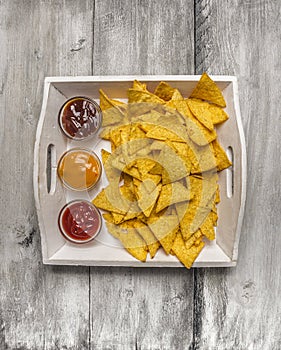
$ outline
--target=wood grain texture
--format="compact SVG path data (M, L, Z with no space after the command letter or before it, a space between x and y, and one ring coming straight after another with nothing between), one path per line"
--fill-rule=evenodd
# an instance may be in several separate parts
M1 126L1 170L0 193L1 203L0 220L1 224L0 241L0 349L26 350L57 349L88 349L89 331L89 268L50 267L42 265L40 241L35 212L32 181L33 167L33 150L36 126L40 111L42 99L43 80L46 75L91 74L93 7L92 2L60 1L1 1L0 22L1 57L0 76Z
M281 325L280 206L280 114L279 101L281 93L280 72L281 29L279 24L281 11L280 0L255 0L197 0L195 11L192 0L159 1L137 0L87 0L81 1L39 0L0 0L0 162L0 196L1 200L0 223L0 350L72 350L77 349L110 350L174 350L198 349L207 350L243 349L256 350L279 350L281 346L280 329ZM246 135L248 159L248 185L245 217L242 231L238 265L235 269L196 269L189 271L181 269L83 268L43 266L32 190L33 152L36 126L41 106L44 75L163 74L193 74L195 68L198 75L205 70L213 74L236 74L239 80L241 110Z
M180 269L91 268L91 341L92 349L101 350L108 349L121 350L125 349L152 350L174 350L187 349L192 344L193 322L193 272ZM192 74L194 70L193 23L193 1L176 0L172 4L168 1L108 1L96 1L95 10L93 70L95 74L113 75L132 74Z
M240 243L238 266L234 269L212 269L198 270L196 277L199 294L197 301L201 317L198 321L195 349L261 349L276 350L281 348L281 302L279 297L281 289L281 271L280 200L281 196L280 185L280 136L281 132L279 98L281 91L280 72L281 28L279 24L281 9L281 1L243 1L203 0L196 3L196 72L201 73L204 69L213 74L234 74L238 76L241 110L246 136L248 160L248 176L246 208Z
M136 0L131 1L125 0L97 0L95 4L94 39L93 72L98 75L171 74L194 74L194 33L193 20L194 10L193 1L189 0L162 1Z

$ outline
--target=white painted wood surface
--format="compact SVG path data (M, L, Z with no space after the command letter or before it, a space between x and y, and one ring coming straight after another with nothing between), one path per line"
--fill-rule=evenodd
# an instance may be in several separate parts
M280 291L281 286L280 185L280 114L279 101L281 93L280 72L280 23L281 4L279 0L235 1L226 0L176 1L102 0L90 1L0 0L0 113L1 173L0 194L1 201L0 222L0 350L96 349L101 350L146 350L201 349L205 350L246 349L279 350L281 346ZM241 111L246 137L248 157L248 173L247 196L237 267L226 269L140 269L128 268L43 266L32 187L33 153L36 126L41 108L44 76L67 75L200 74L204 69L213 74L238 75Z

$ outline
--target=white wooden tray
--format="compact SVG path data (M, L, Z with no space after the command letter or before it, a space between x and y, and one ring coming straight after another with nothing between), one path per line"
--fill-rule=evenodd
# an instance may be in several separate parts
M101 148L109 149L108 143L97 136L89 142L67 140L61 132L57 121L60 108L67 99L74 96L87 96L99 102L99 88L103 89L111 98L126 100L126 91L131 86L134 79L146 82L149 90L153 90L160 81L165 81L181 91L184 97L189 96L200 76L91 76L87 77L49 77L45 78L44 93L41 114L38 123L34 154L34 186L35 200L41 237L43 262L47 264L110 266L163 267L179 267L184 266L173 256L168 256L160 249L153 260L148 259L146 263L139 262L126 252L107 231L105 223L98 237L92 242L81 245L76 245L66 241L62 238L57 225L58 213L65 203L72 199L78 198L91 200L108 182L103 174L99 186L89 192L75 192L67 190L63 187L57 177L57 162L62 154L68 149L77 146L81 146L93 149L99 156ZM195 262L193 267L235 266L238 255L238 245L244 209L246 180L246 156L245 143L239 107L237 80L232 76L211 76L222 91L227 104L226 111L229 116L229 120L217 128L218 139L232 158L233 164L231 168L219 173L219 182L221 194L221 201L218 206L218 224L215 241L207 243Z

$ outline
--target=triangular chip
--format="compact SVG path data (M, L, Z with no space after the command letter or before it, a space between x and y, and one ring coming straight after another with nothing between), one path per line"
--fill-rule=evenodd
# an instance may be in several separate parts
M159 195L161 187L161 184L155 186L154 182L150 180L147 180L139 186L137 195L138 197L138 205L143 212L146 217L149 217ZM149 184L151 184L154 186L151 188L149 188Z
M142 91L146 91L147 90L146 88L146 84L144 83L139 82L141 81L135 80L134 79L133 85L133 89L134 89Z
M186 268L190 269L193 263L196 259L204 246L204 242L201 242L198 246L194 245L187 249L180 233L180 231L176 236L172 249L175 254L177 257L183 264Z
M154 92L154 94L163 100L168 101L172 98L173 94L175 89L171 87L168 83L162 81L162 82L159 83Z
M216 140L212 142L212 145L214 149L214 152L216 160L217 170L220 171L221 171L227 168L232 165L225 152L217 140Z
M112 183L105 188L102 189L102 190L95 198L92 202L95 206L101 209L120 214L126 214L129 209L131 203L125 198L120 194L120 188L114 185L116 184Z
M216 134L215 130L212 130L212 131L208 129L194 117L188 106L187 102L184 100L176 100L174 101L173 101L177 109L185 119L186 129L188 135L192 141L201 146L203 146L209 143L215 139L216 139Z
M215 105L209 104L209 109L211 113L211 118L212 122L214 125L222 123L228 119L228 115L227 114L222 108Z
M106 224L108 230L112 235L120 240L124 247L132 256L141 261L144 262L146 261L147 253L148 249L146 244L142 238L139 235L136 230L132 228L128 229L123 229L116 225L115 225L108 222Z
M118 110L122 113L127 107L126 103L117 100L111 99L109 98L102 89L99 90L100 96L100 106L103 112L104 111L113 107L122 107L122 108Z
M163 140L163 141L168 139L168 140L180 142L184 142L185 140L180 136L175 133L172 128L168 128L158 125L156 126L155 126L148 131L146 135L147 137L159 140Z
M186 249L190 249L195 242L202 236L202 232L199 230L201 229L197 230L186 242L185 240L185 245Z
M192 98L196 98L206 100L218 105L218 106L222 107L226 107L226 104L223 96L220 90L214 81L210 78L206 72L204 73L203 73L200 79L190 96Z
M131 103L144 103L142 102L149 103L154 103L163 104L166 102L155 95L147 91L132 89L128 89L128 102Z
M149 227L153 233L159 241L167 254L169 254L170 251L172 247L178 228L178 219L176 215L172 215L168 216L164 215L166 216L161 216L156 219L155 221L153 220L149 220L148 223Z
M100 106L103 112L102 124L104 128L105 127L109 125L115 124L119 124L122 122L126 123L125 122L127 121L126 114L127 105L124 103L120 101L111 99L105 94L103 90L99 89L100 95Z
M191 199L191 193L190 189L188 189L179 182L176 182L162 186L161 192L157 203L156 210L157 213L164 209L165 208L175 203L183 202L188 201Z
M198 120L201 123L208 129L211 131L214 130L214 126L212 120L211 113L209 110L209 104L200 100L196 99L187 99L186 101L190 109L193 114Z
M162 173L162 184L166 184L177 181L187 176L189 172L181 158L172 148L166 145L165 146L156 159L158 163L162 166L163 170ZM152 172L154 168L152 168L151 171Z
M210 240L214 240L215 238L215 232L213 224L213 214L211 211L205 220L200 226L200 229L202 233L206 238Z
M138 233L144 240L146 243L147 244L151 259L153 259L156 253L161 245L160 243L153 234L151 230L145 225L141 225L143 226L137 227L135 226Z
M120 207L114 205L108 198L106 195L105 189L102 189L102 190L92 201L93 204L97 207L101 209L120 214L124 214L127 212L118 208Z

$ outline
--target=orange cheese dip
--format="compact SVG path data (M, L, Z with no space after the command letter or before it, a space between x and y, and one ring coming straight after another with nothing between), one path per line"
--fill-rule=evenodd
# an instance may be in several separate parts
M63 183L68 187L75 190L84 190L92 188L98 181L100 177L101 173L101 165L99 160L97 156L92 152L87 150L77 149L72 149L64 154L61 159L59 163L58 170L58 174Z

